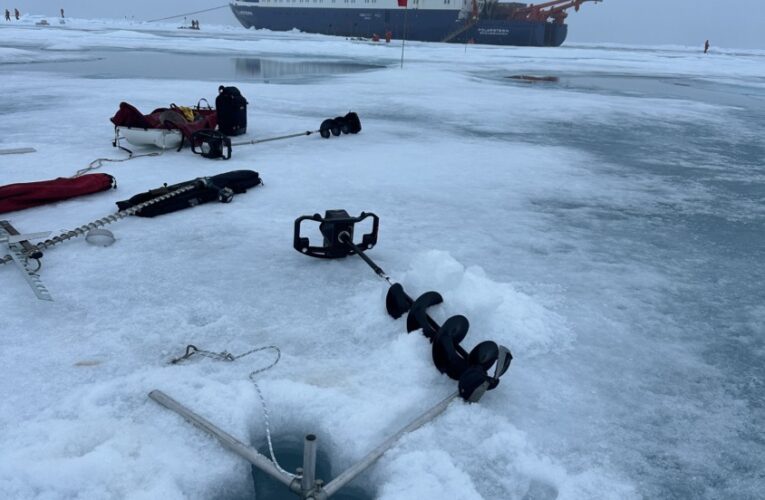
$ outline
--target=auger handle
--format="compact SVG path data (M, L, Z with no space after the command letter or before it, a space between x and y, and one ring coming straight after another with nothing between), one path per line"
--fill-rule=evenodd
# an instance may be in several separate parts
M357 250L369 250L376 244L379 225L379 217L373 213L362 212L358 217L345 217L333 219L328 219L318 214L301 216L295 220L293 240L293 247L299 252L312 257L332 259L345 257L357 253ZM307 219L321 224L328 223L347 226L350 230L337 232L337 241L330 241L321 246L312 246L309 238L301 236L301 223ZM361 244L351 246L346 242L339 239L340 235L346 232L352 237L352 229L355 224L371 217L373 221L372 232L363 235ZM329 231L319 226L326 241Z

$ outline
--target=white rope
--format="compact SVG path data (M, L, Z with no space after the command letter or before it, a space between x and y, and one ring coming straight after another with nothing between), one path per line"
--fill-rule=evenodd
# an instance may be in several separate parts
M253 385L259 398L263 412L268 447L271 460L277 469L282 473L294 479L298 479L303 476L291 473L282 468L276 458L272 442L270 427L270 421L268 409L266 401L258 384L255 379L255 376L272 368L278 363L281 357L281 350L276 346L269 346L259 347L235 356L225 351L218 353L199 349L192 345L188 345L184 356L172 360L170 364L176 364L196 354L215 360L232 362L256 352L271 349L276 352L276 358L270 365L256 369L249 374L249 378Z
M71 178L76 178L81 176L91 171L102 167L104 162L115 162L113 163L123 162L143 157L147 157L158 156L164 152L153 152L149 153L135 155L130 153L129 157L121 159L99 158L93 161L86 167L78 170Z

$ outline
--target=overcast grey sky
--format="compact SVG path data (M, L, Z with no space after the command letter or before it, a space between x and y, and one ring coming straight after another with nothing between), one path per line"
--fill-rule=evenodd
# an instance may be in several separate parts
M583 5L579 13L572 12L568 20L570 27L568 42L615 42L619 43L700 45L708 38L713 46L765 49L765 0L604 0L601 4L590 3ZM87 18L98 17L134 18L145 20L214 7L226 4L225 0L108 0L104 1L84 0L0 0L9 9L18 8L24 13L54 15L63 7L67 16ZM195 16L202 22L236 24L236 20L227 8Z

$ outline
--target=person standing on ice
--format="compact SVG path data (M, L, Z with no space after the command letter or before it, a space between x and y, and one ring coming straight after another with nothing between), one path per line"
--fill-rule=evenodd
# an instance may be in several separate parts
M709 40L706 40L705 42L704 49L704 53L707 54L710 47L710 45Z
M64 9L62 8L60 9L60 13L62 20L65 16L64 15Z
M11 20L10 15L10 11L7 9L5 9L5 19L6 21L10 21Z
M19 20L20 17L20 13L18 9L16 8L14 9L15 19L18 20Z

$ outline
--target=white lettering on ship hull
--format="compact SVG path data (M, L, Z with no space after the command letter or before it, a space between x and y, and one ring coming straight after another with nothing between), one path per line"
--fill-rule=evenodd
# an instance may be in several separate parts
M510 30L506 28L480 28L479 26L478 31L479 35L490 36L507 36L510 34Z

